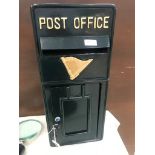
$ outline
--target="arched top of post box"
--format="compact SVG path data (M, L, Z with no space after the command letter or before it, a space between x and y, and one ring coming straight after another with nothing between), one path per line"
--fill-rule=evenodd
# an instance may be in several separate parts
M99 4L97 5L93 4L89 5L85 4L85 5L72 4L68 5L52 4L44 4L40 5L33 5L31 8L32 19L36 44L39 56L52 55L55 53L56 55L62 53L60 54L73 53L84 53L82 52L89 53L107 53L111 52L112 48L112 43L114 30L115 14L115 6L108 4Z

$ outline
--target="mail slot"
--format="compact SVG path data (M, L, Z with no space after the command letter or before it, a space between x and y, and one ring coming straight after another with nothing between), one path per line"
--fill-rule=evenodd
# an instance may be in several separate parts
M32 21L36 46L37 56L43 94L48 132L50 145L53 146L61 146L71 144L100 140L103 138L104 122L105 118L106 102L108 83L113 39L115 15L115 6L111 5L97 4L98 5L90 4L75 5L71 4L34 4L31 8Z

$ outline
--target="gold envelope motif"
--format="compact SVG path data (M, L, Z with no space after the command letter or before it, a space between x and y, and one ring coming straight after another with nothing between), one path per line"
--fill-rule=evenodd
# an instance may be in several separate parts
M83 60L77 59L79 58L71 57L62 57L60 58L65 66L66 69L70 77L70 80L74 80L77 76L78 77L81 72L91 63L93 59Z

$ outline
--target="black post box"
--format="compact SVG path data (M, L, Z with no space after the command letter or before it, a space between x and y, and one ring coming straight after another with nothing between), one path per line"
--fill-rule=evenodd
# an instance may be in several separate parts
M97 140L101 140L103 136L103 130L105 115L106 101L108 82L110 64L110 60L112 49L115 13L115 9L114 5L107 5L99 4L101 5L85 4L80 5L62 4L42 4L38 5L33 5L31 9L34 33L36 43L39 68L43 93L49 137L50 145L53 146L71 144Z

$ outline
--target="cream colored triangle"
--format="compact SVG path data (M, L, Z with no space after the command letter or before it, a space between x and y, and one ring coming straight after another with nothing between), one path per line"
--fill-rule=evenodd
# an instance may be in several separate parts
M61 59L66 68L71 80L74 80L87 66L91 63L93 59L83 60L77 59L79 58L71 57L61 57Z

